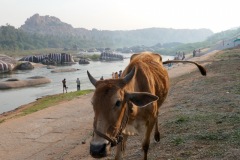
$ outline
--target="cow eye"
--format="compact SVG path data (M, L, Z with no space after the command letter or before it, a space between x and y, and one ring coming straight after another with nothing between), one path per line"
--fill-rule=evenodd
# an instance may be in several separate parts
M121 105L121 101L119 100L117 100L115 105L116 107L120 107Z

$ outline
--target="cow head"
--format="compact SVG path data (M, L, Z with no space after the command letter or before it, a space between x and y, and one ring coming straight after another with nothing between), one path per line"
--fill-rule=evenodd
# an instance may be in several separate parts
M114 146L121 142L122 138L122 131L126 126L128 119L128 113L129 109L128 104L133 104L137 106L143 107L149 104L158 99L158 97L149 93L143 92L134 92L130 88L134 88L134 81L132 80L135 74L135 67L123 78L117 79L113 79L97 80L91 76L90 72L87 72L89 79L96 89L92 98L92 102L94 113L94 123L93 121L94 132L92 140L90 144L90 154L95 158L99 158L107 156L110 150L110 146Z

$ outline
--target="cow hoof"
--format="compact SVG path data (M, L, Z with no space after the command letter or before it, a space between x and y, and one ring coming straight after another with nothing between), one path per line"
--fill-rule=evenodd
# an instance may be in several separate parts
M159 142L160 140L160 134L161 133L157 132L154 134L154 138L156 142Z

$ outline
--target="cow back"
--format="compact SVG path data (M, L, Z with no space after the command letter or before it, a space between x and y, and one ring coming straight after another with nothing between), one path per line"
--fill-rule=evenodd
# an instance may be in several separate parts
M126 68L123 73L123 77L124 76L131 71L131 69L135 67L136 69L135 77L132 81L128 86L129 89L134 91L137 92L148 92L158 96L159 98L158 102L158 106L160 106L166 98L168 93L169 87L169 79L167 71L163 65L162 63L162 59L161 55L154 53L146 52L142 52L144 53L136 54L132 55L131 58L130 63Z

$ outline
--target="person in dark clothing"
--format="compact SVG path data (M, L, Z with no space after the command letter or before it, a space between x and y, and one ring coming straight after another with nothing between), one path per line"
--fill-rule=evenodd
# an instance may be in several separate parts
M118 77L120 78L122 74L122 70L120 70L119 73Z
M80 81L78 77L76 81L77 85L77 89L79 92L80 88Z
M186 59L185 58L185 53L183 52L182 60Z
M196 55L196 50L194 48L193 53L193 57L197 56Z
M66 93L67 93L67 89L68 87L66 85L66 81L65 77L62 81L63 87L63 94L65 89Z

